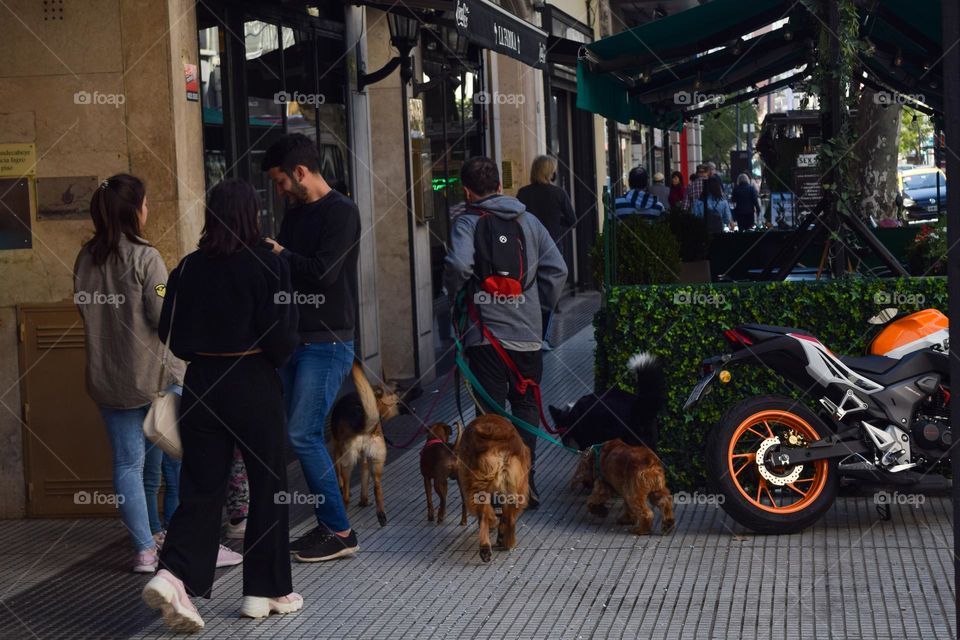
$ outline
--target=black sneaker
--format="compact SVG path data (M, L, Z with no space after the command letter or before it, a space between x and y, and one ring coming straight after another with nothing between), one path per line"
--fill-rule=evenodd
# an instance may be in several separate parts
M294 557L301 562L320 562L353 555L360 549L355 531L351 529L350 533L345 538L332 533L324 532L309 541L314 543L297 550ZM312 532L297 542L298 546L309 536L315 532Z
M294 553L316 546L320 540L329 534L328 530L318 526L313 529L295 541L292 541L289 546L290 553Z

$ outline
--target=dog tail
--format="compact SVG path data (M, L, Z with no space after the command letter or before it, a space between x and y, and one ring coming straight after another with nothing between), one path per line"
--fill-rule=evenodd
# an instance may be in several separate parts
M661 464L654 458L635 476L636 489L642 494L641 489L645 487L648 493L661 493L665 492L669 493L666 482L665 472Z
M358 360L354 360L351 370L351 375L364 412L364 432L369 432L374 428L379 419L379 411L374 390L366 377Z
M658 357L648 352L639 352L631 357L628 363L628 370L633 373L635 380L635 388L638 399L643 399L640 408L640 419L646 421L655 420L657 415L663 408L666 402L666 390L665 377L662 365Z
M459 421L455 421L455 426L457 430L457 434L453 446L453 450L456 451L458 450L460 443L464 430L463 425Z

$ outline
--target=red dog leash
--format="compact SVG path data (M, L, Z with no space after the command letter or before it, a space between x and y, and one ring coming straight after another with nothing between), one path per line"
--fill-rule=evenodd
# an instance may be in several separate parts
M467 308L471 319L481 330L484 337L494 348L497 354L517 380L516 389L522 395L526 395L528 388L532 388L539 414L541 423L548 432L555 435L561 433L559 429L553 427L548 423L542 402L540 385L534 380L523 376L519 369L507 352L493 334L481 320L475 305L471 302L467 302Z
M426 431L426 426L439 401L443 396L443 392L452 375L456 369L455 365L445 376L430 407L417 430L409 440L404 443L399 445L395 444L384 434L384 438L387 443L394 448L407 449Z

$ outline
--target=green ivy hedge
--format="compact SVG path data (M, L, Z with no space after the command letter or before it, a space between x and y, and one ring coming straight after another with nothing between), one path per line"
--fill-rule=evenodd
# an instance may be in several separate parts
M802 328L813 333L836 354L863 354L876 328L865 321L883 308L895 306L905 313L931 307L946 312L947 296L946 277L921 278L760 283L630 286L614 287L607 292L606 304L595 317L596 339L596 389L605 389L616 384L628 391L632 385L624 373L629 356L639 351L651 351L663 360L667 377L668 407L661 416L660 453L668 469L672 491L705 487L703 444L706 431L718 421L724 408L749 395L768 393L787 393L800 399L802 395L771 371L760 366L735 368L729 385L714 384L714 391L688 414L681 409L698 378L700 360L730 350L721 330L750 322ZM815 411L815 397L802 398Z

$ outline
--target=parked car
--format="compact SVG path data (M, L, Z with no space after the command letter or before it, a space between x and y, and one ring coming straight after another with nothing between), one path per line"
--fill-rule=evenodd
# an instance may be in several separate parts
M916 224L937 219L940 213L945 213L947 196L946 185L946 177L943 171L934 167L920 167L899 172L898 177L901 205L904 211L904 219L911 224ZM939 209L937 199L937 185L939 175Z

